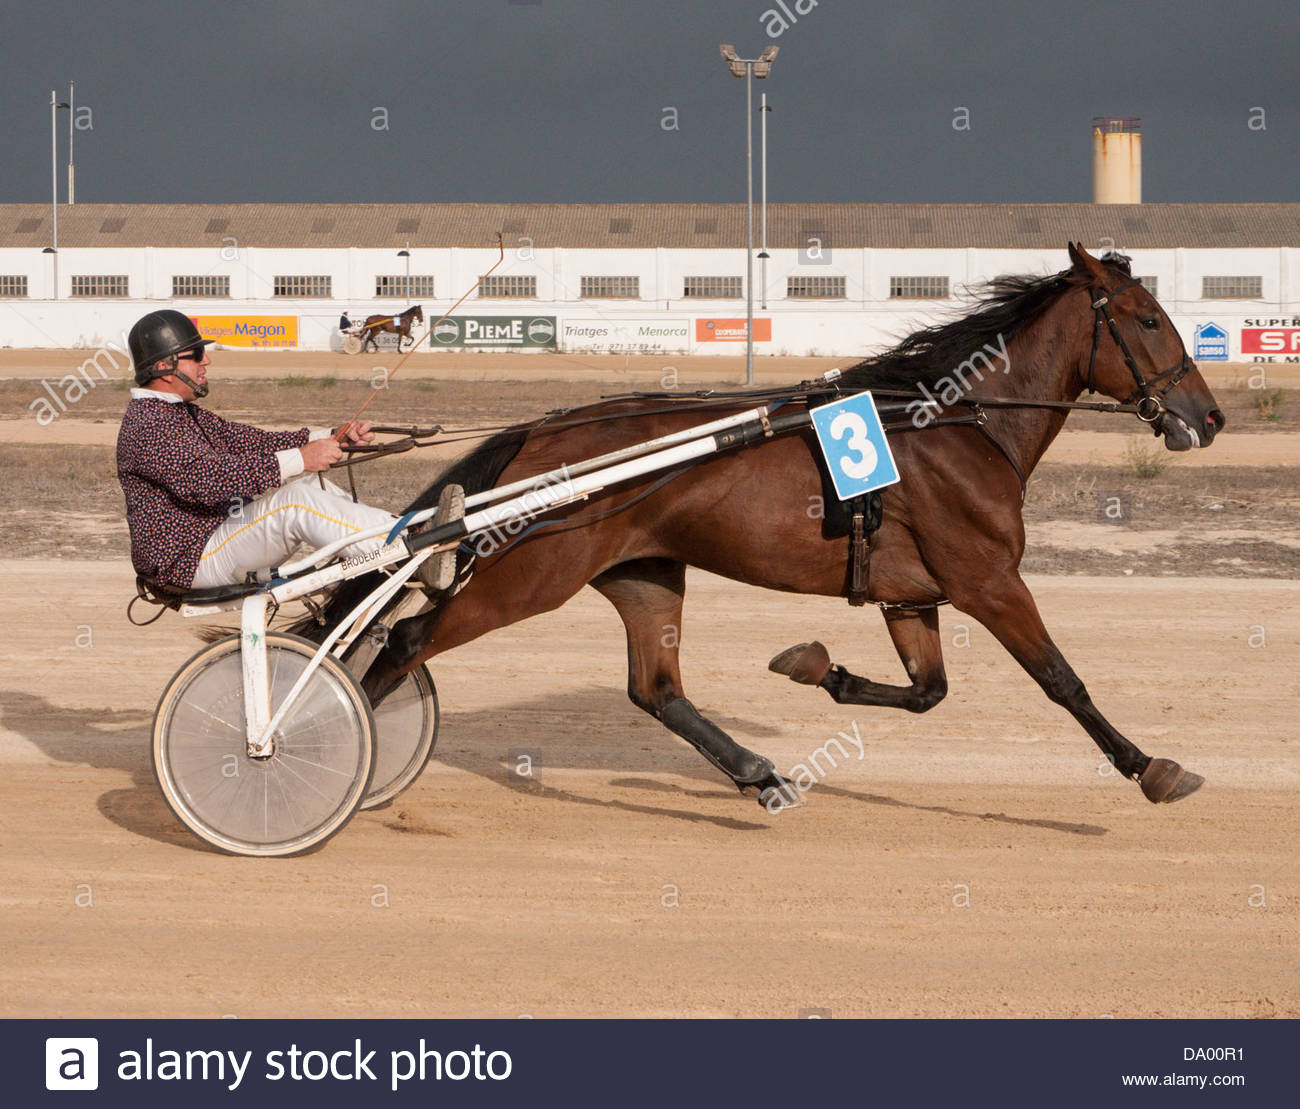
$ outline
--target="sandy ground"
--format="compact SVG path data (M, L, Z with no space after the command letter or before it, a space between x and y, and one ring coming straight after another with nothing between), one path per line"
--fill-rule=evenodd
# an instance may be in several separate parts
M773 595L694 573L688 589L683 667L691 697L734 735L790 768L842 730L865 741L825 775L802 809L774 816L737 794L691 750L625 701L622 626L596 594L434 660L445 715L435 762L391 808L362 815L314 856L264 862L216 855L184 831L167 810L151 776L147 731L158 692L196 645L188 624L172 614L145 630L122 619L132 577L124 561L0 562L8 599L0 720L0 1016L793 1016L808 1008L841 1016L1300 1016L1300 866L1295 853L1300 795L1300 723L1295 712L1300 583L1277 580L1041 578L1030 581L1047 621L1104 712L1142 747L1207 775L1207 787L1179 805L1155 807L1110 772L1089 740L978 626L949 609L942 616L952 694L927 716L847 708L766 672L767 657L796 640L819 635L851 669L890 681L901 676L878 616L834 601ZM540 753L535 781L511 776L507 753L524 747Z
M197 648L190 624L171 614L147 630L125 623L131 568L111 551L102 560L2 561L9 631L0 650L0 1016L793 1016L812 1008L840 1016L1300 1016L1299 722L1295 713L1300 584L1282 577L1033 577L1045 619L1103 711L1148 753L1175 758L1209 778L1205 789L1175 807L1154 807L1110 771L1089 739L976 624L950 609L941 614L952 693L924 717L844 706L766 672L767 658L795 641L820 636L850 669L887 681L902 678L878 615L834 601L772 594L692 573L682 661L689 695L723 727L790 770L839 733L859 737L796 811L773 816L736 792L694 752L626 701L622 625L597 594L434 660L444 715L437 755L422 778L390 808L360 815L316 855L262 862L217 855L180 827L154 783L147 742L154 704L172 672ZM1113 564L1216 570L1218 547L1193 559L1186 539L1295 545L1295 535L1265 511L1209 533L1199 516L1152 530L1046 518L1029 527L1034 551L1106 549ZM584 395L657 382L667 359L415 355L402 373L446 379L568 381ZM221 373L254 382L272 373L368 378L370 361L315 353L221 352ZM1210 450L1177 456L1176 466L1295 466L1296 433L1230 429ZM0 424L15 458L49 444L108 447L117 421L63 416L45 428L15 409ZM1046 461L1122 465L1130 432L1066 431ZM60 554L77 556L81 536L122 522L56 516L33 484L12 515L61 534ZM0 377L36 381L80 364L87 352L0 352ZM682 384L741 379L743 359L676 359ZM759 381L797 381L838 361L761 359ZM1212 387L1242 386L1248 367L1207 367ZM536 777L512 775L510 751L532 751ZM1270 386L1300 385L1300 367L1270 367ZM518 391L487 385L483 411ZM1224 469L1227 493L1248 496Z

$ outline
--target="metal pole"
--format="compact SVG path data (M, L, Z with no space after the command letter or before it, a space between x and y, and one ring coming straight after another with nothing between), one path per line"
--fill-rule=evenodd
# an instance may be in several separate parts
M752 86L753 62L746 62L746 121L747 155L747 234L746 244L747 264L746 292L747 300L746 373L746 385L754 385L753 354L753 233L753 213Z
M766 103L766 95L764 91L761 95L760 115L761 119L761 224L760 263L761 309L767 311L766 295L767 287L767 254L766 231L767 200L766 196L767 168L766 124L768 109Z
M70 82L70 92L68 105L69 115L69 150L68 173L68 202L70 206L74 203L74 169L73 152L75 105L75 82Z
M53 299L58 299L59 292L58 281L57 189L57 99L55 90L51 90L51 101L52 183L52 242L53 252L52 256L53 268Z

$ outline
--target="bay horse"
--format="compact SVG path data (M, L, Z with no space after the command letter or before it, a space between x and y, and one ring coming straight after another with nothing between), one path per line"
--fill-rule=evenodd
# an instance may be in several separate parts
M890 435L901 481L882 490L882 519L873 538L867 583L907 675L907 684L888 684L831 665L820 644L800 644L773 659L772 669L821 688L840 704L882 706L924 713L947 694L936 604L947 601L985 626L1055 702L1070 712L1121 774L1137 782L1152 802L1173 802L1193 792L1204 780L1170 760L1148 757L1105 718L1050 637L1018 569L1026 543L1021 509L1025 482L1066 420L1067 406L1087 388L1137 406L1171 451L1207 446L1224 426L1223 415L1164 310L1119 261L1099 260L1070 243L1070 268L1052 276L999 278L989 283L969 315L915 332L891 350L848 369L836 384L843 390L928 392L945 412L961 408L950 388L974 388L972 351L1002 349L1006 366L984 359L990 375L978 395L1012 398L1016 406L988 408L986 426L950 425ZM480 551L462 588L424 613L397 623L362 684L378 701L414 665L509 624L557 608L589 584L610 601L626 625L629 699L698 749L743 791L788 786L769 760L737 744L686 699L678 658L682 610L687 565L767 589L835 597L849 595L847 543L807 510L823 493L818 447L809 431L766 439L745 449L719 454L667 478L646 478L558 511L495 551ZM553 432L553 416L494 438L457 464L410 507L434 505L443 484L454 480L471 491L521 479L701 422L699 415L654 399L618 399L568 413ZM346 583L326 608L336 620L376 583L372 575Z
M398 351L402 352L402 339L410 340L413 322L425 322L421 305L414 305L397 316L371 315L366 318L359 332L363 340L362 353L366 352L367 346L371 346L378 352L377 336L382 333L395 333L398 337L397 341Z

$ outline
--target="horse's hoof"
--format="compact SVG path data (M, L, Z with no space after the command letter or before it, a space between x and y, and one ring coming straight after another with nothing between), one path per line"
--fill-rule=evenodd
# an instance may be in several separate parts
M797 683L818 686L831 668L831 662L828 651L819 640L795 645L781 652L770 660L768 669L776 673L784 674Z
M1188 796L1200 788L1205 779L1200 775L1185 770L1175 761L1154 757L1138 780L1143 793L1152 803L1171 803Z
M774 769L763 782L759 783L758 802L765 810L774 814L804 805L798 788Z

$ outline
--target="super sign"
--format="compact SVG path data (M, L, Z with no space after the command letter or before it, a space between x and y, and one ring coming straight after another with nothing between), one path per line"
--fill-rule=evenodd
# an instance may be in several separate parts
M898 482L900 478L881 422L870 393L862 392L817 408L810 413L816 434L827 463L839 500L848 500Z

